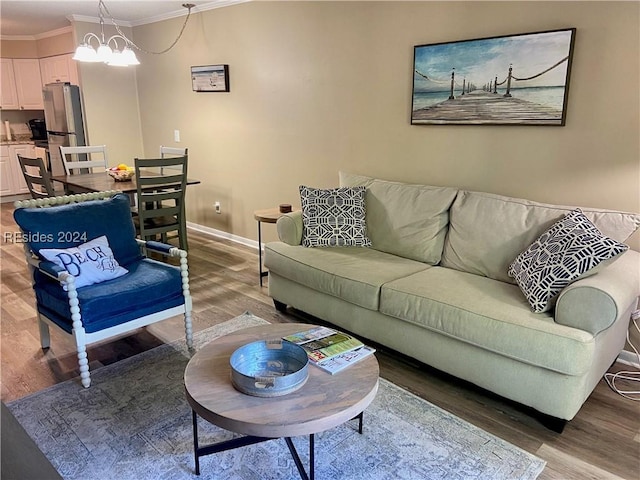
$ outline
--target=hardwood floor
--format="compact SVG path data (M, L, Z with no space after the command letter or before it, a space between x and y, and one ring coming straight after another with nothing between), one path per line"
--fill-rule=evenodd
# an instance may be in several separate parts
M469 422L546 460L548 464L539 479L640 479L640 405L616 394L602 381L577 415L560 435L550 431L525 409L485 391L377 346L381 376ZM6 235L18 231L12 217L12 204L2 204L0 223L2 227L1 258L1 320L0 324L1 398L5 403L77 376L77 364L72 340L52 329L52 347L44 353L40 347L34 307L34 301L21 245L5 241ZM194 309L194 327L196 331L227 320L248 310L270 322L318 321L299 312L277 313L268 295L267 280L264 287L259 287L257 251L225 240L216 239L191 231L189 235L190 282ZM183 336L182 319L176 318L141 330L134 334L88 348L91 369L126 358ZM627 368L616 363L611 371Z

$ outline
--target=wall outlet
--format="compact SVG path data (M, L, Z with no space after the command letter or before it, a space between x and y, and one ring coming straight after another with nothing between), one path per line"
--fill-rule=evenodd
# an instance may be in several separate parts
M215 211L217 214L221 214L221 205L219 201L216 201L214 205Z
M180 142L180 131L176 129L175 131L174 129L174 141L176 142Z

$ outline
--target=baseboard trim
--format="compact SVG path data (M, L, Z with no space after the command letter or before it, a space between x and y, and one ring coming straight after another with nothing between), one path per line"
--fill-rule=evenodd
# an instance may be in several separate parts
M623 350L617 358L617 362L630 366L640 369L640 365L639 360L637 356L634 352Z
M190 222L186 222L187 228L208 235L215 237L225 239L246 246L257 249L258 247L258 242L255 240L253 240L209 227L194 223Z

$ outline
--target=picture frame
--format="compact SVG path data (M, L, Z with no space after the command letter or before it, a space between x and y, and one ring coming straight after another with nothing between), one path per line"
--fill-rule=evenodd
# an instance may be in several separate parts
M191 66L192 89L196 92L230 92L229 77L229 65L225 64L218 65Z
M566 122L568 91L576 28L562 29L414 46L414 50L411 125L539 125L564 126Z

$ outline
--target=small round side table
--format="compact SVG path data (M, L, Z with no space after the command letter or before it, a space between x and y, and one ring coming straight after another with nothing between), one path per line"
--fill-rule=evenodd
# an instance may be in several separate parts
M279 207L264 209L254 211L254 218L257 222L258 230L258 239L259 261L259 278L260 286L263 287L263 278L268 275L268 271L263 271L261 224L266 223L275 224L277 221L284 213L280 212ZM294 208L293 211L299 210L299 208Z

